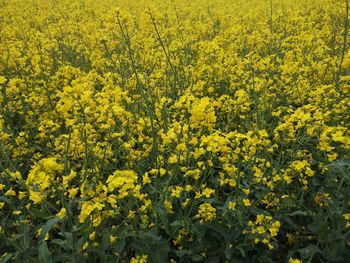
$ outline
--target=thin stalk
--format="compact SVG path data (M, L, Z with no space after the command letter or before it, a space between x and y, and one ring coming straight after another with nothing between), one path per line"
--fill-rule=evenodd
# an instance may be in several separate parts
M273 33L273 0L270 0L270 32Z
M349 0L345 0L345 9L344 24L344 28L343 41L342 46L340 63L339 63L337 76L336 83L336 87L339 87L339 82L342 65L344 61L345 55L347 48L347 40L349 28Z
M172 72L173 72L175 80L174 87L175 89L176 87L176 83L180 88L177 71L176 70L170 59L170 57L166 49L163 41L160 35L159 31L157 27L156 22L151 12L150 7L149 9L149 14L151 18L153 26L157 35L158 40L162 48L168 62L170 66Z
M152 138L153 142L152 149L153 154L152 155L157 152L157 138L156 136L157 134L154 123L154 115L150 105L151 105L147 95L143 89L143 85L139 77L138 73L136 69L136 65L133 54L133 49L132 51L131 45L130 38L127 31L125 30L124 29L119 18L119 16L117 16L117 21L123 38L127 47L129 57L131 61L132 70L133 70L135 77L136 81L136 85L144 101L145 101L147 112L149 116L152 132Z

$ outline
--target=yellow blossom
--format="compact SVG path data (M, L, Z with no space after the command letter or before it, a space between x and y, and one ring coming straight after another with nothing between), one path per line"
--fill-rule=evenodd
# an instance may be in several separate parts
M29 199L33 201L35 205L36 204L40 204L43 201L44 197L41 192L34 191L30 190L29 193Z
M251 203L249 199L243 199L243 202L245 206L251 206Z
M12 189L7 190L9 191L5 191L7 192L3 195L8 196L15 196L16 194L16 192Z
M228 208L231 210L234 210L236 206L236 203L232 201L231 200L228 204Z
M208 203L204 203L199 206L198 213L196 216L198 218L200 218L200 222L202 223L206 222L211 221L216 218L216 210L215 208L211 206L212 205Z
M66 216L66 208L61 208L61 210L55 215L58 217L62 219L63 218Z

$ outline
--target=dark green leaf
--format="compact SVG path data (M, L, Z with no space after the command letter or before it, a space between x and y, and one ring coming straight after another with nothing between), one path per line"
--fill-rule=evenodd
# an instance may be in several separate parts
M39 262L44 263L51 263L52 261L51 254L47 246L47 244L46 242L42 242L39 246L39 255L38 260L39 258Z
M159 218L164 227L164 228L167 233L171 232L169 230L169 225L168 216L164 210L160 208L158 208L157 211Z
M298 250L298 251L303 259L308 259L317 253L318 253L322 254L322 250L321 250L317 247L313 245L310 245L306 247Z
M175 221L174 221L169 225L173 227L178 226L182 226L181 222L177 220Z
M201 255L197 254L193 254L191 257L192 260L196 262L197 261L201 261L203 258Z
M46 235L52 228L55 225L60 221L62 220L62 219L55 216L47 221L44 225L40 234L38 241L40 243L44 241Z
M124 238L119 238L121 239L118 238L115 246L114 247L116 253L120 254L123 250L126 244L126 239Z
M9 261L9 260L15 255L11 253L7 253L6 256L5 255L2 259L1 257L1 263L5 263Z
M299 211L295 211L287 215L292 216L298 216L296 215L308 216L309 214L308 213L304 211L298 210Z

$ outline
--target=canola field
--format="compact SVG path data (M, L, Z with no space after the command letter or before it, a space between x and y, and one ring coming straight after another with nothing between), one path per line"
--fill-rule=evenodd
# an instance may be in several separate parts
M120 0L0 0L0 262L128 262L135 263L218 262L284 262L288 263L313 262L348 262L350 255L350 70L349 2L345 0L150 0L146 1Z

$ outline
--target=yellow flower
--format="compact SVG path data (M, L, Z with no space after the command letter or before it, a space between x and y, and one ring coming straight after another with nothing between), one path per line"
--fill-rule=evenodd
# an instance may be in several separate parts
M231 210L234 210L236 206L236 203L232 201L231 200L228 204L228 208Z
M35 205L36 204L40 204L43 201L44 197L41 193L42 192L38 192L30 190L29 193L29 199L33 201Z
M115 244L117 240L117 237L116 236L112 236L111 234L110 238L110 242L111 244Z
M208 127L209 130L212 130L213 126L216 121L216 119L215 110L209 97L205 97L197 101L196 99L194 103L193 104L191 110L191 115L190 119L191 127L194 128Z
M164 202L164 206L168 214L169 212L169 214L173 213L172 207L172 203L170 201L166 200Z
M74 198L77 194L79 190L79 188L73 188L68 190L69 198Z
M6 82L6 78L2 76L0 76L0 85Z
M96 227L100 225L102 221L102 217L99 215L97 215L93 220L93 227Z
M346 213L348 214L343 214L343 218L346 220L350 220L350 213Z
M67 213L66 208L61 208L61 210L55 215L58 217L62 219L66 216L66 211Z
M163 177L165 175L166 171L164 168L160 168L159 171L160 176Z
M258 226L256 229L259 234L262 234L266 232L265 228L262 226Z
M135 184L137 181L137 175L134 171L130 170L118 170L113 173L113 175L109 176L107 180L108 190L109 192L118 191L118 198L122 198L126 197L131 191L132 193L135 188Z
M27 193L25 192L19 191L18 195L20 196L18 198L20 199L18 200L22 200L27 197Z
M215 190L209 188L205 188L202 192L202 195L208 198L214 193L215 193Z
M130 210L127 217L128 219L132 219L136 217L135 216L136 212L132 210Z
M150 177L149 179L149 174L146 172L143 176L142 180L143 178L143 181L142 181L144 185L149 184L151 181Z
M251 203L249 199L243 199L243 202L245 206L251 206Z
M85 242L82 248L84 250L86 250L88 248L89 244L88 242Z
M200 222L202 223L211 221L216 218L216 209L213 207L212 207L210 203L204 203L199 206L198 213L196 216L198 218L200 218Z
M74 171L71 171L69 175L65 176L62 177L62 180L63 186L67 186L71 180L75 178L77 175L78 174Z
M256 219L256 223L262 223L264 220L265 216L262 214L258 214L260 215L257 215Z
M14 172L12 172L11 171L10 176L15 180L21 181L22 179L21 173L18 171Z
M11 187L11 189L7 191L4 195L7 196L15 196L16 194L16 193Z
M147 255L143 255L141 256L133 257L130 261L130 263L147 263L148 256Z
M185 188L186 192L191 192L193 190L193 186L191 185L186 185Z
M180 198L181 193L183 190L184 189L180 186L176 186L175 189L172 189L171 194L172 197Z
M89 238L90 240L94 240L96 236L96 232L95 231L89 234Z
M182 207L185 207L183 208L187 207L188 203L189 205L190 199L188 198L183 202L181 203Z
M169 157L168 160L170 164L174 164L178 162L178 158L177 155L173 155Z
M269 229L270 234L272 237L277 236L277 235L279 231L280 225L281 225L279 221L275 221L274 224L273 222Z
M342 67L346 69L350 69L350 53L349 51L343 62Z
M242 189L243 192L247 195L249 195L250 191L249 189Z
M268 137L268 134L266 130L264 129L262 130L261 130L258 132L261 137Z
M94 204L91 202L84 202L82 203L81 212L79 216L79 222L83 224L90 215L95 208Z

